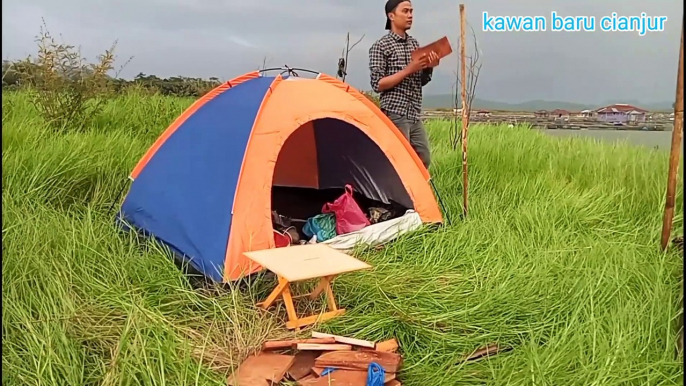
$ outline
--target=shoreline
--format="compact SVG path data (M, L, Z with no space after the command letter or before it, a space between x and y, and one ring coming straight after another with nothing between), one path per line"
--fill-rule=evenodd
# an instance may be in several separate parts
M554 137L567 137L588 138L611 143L626 142L632 145L662 150L669 150L671 146L671 141L672 131L653 131L631 130L606 130L600 129L590 130L568 129L533 129Z

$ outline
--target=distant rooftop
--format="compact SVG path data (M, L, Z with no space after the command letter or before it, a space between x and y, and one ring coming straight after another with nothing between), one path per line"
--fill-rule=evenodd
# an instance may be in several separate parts
M634 112L639 113L644 113L648 112L647 110L628 104L621 103L617 103L612 105L606 106L596 110L597 113L630 113Z

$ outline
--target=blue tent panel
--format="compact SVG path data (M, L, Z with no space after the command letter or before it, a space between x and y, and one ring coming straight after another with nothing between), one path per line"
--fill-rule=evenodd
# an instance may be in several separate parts
M133 183L122 206L121 218L141 231L150 234L187 258L196 269L216 281L222 281L225 256L231 224L233 202L246 148L259 108L273 81L274 77L261 77L247 81L225 91L203 105L192 115L168 138L151 158Z

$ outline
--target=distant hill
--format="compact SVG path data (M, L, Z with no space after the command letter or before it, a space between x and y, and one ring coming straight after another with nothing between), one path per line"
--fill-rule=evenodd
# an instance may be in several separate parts
M587 109L596 109L600 107L617 103L625 103L634 105L650 111L665 111L672 110L672 102L645 103L635 100L613 101L609 101L599 104L587 104L555 101L535 100L518 103L510 103L486 100L475 98L473 105L474 109L498 110L513 111L526 111L547 110L562 109L572 111L579 111ZM453 96L448 94L440 95L425 95L423 103L424 108L434 109L437 108L449 108L453 106Z

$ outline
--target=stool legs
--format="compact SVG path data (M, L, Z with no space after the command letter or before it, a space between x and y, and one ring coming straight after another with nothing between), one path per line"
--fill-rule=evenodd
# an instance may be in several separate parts
M258 306L267 309L278 300L283 300L288 316L287 328L299 330L301 327L316 323L325 321L345 313L345 309L338 309L331 286L331 282L335 276L321 277L317 288L311 293L303 296L308 296L313 300L323 292L325 293L327 305L330 310L321 314L300 318L297 315L293 301L294 297L291 292L290 283L281 277L278 278L279 282L277 286L263 302L258 303Z

